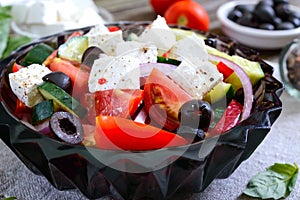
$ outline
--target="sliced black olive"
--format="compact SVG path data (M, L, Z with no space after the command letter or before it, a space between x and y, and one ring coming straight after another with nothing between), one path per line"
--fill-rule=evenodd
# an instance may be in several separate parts
M52 72L46 75L42 78L44 82L45 81L50 82L58 86L64 90L68 93L70 94L72 91L72 84L71 80L69 76L62 72L58 72L58 71L56 72Z
M76 116L68 112L56 112L51 116L50 121L50 130L60 139L68 143L73 144L77 144L83 141L84 135L84 130L80 121Z
M100 48L93 46L94 47L89 47L84 53L82 57L82 64L87 65L85 66L89 66L91 67L93 65L94 61L100 57L100 55L104 53Z
M180 125L183 126L188 126L195 129L200 129L204 131L207 131L212 120L213 112L211 106L208 102L200 100L194 99L183 104L180 109L179 112L178 116L180 120Z

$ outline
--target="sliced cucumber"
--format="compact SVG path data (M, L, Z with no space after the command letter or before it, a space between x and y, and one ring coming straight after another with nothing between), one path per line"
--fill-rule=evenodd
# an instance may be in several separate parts
M54 50L52 47L44 43L40 43L35 46L30 50L27 53L21 62L21 65L24 66L28 66L32 64L42 64L47 58Z
M58 57L59 57L63 58L82 63L81 62L82 56L85 51L88 47L88 37L86 36L77 36L70 39L65 43L59 46L58 51Z
M51 99L54 101L54 105L56 103L61 109L71 113L79 117L83 117L87 112L86 108L83 107L80 103L61 88L52 83L48 82L44 82L44 83L37 87L39 91L45 99Z
M175 59L162 57L163 56L157 56L157 62L160 63L164 63L173 65L178 66L180 65L181 61Z
M54 107L53 100L44 100L33 107L33 113L32 111L31 121L33 125L39 124L45 120L50 118L54 112Z
M213 103L217 102L223 99L225 99L228 103L234 97L235 93L235 91L232 85L233 84L222 82L221 82L215 86L209 93L207 93L203 99L208 102Z

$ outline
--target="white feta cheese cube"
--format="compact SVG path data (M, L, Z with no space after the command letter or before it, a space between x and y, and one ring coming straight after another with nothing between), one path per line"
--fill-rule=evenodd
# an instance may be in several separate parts
M182 39L176 42L176 44L170 49L169 54L172 58L179 60L183 60L184 59L188 60L192 63L195 64L203 62L208 61L208 53L206 49L204 40L200 38L194 33L193 34Z
M42 77L51 72L47 67L37 64L33 64L25 68L23 68L18 71L14 73L10 73L9 76L9 81L11 88L13 92L18 98L21 101L28 107L32 107L43 100L43 98L36 87L43 82Z
M166 51L168 51L176 42L176 38L175 34L167 24L164 18L160 16L158 16L156 20L155 19L148 29L147 27L144 31L139 37L139 41L144 43L151 42L161 50Z
M176 70L172 71L169 76L189 94L193 97L197 99L202 99L205 94L209 92L212 88L220 82L223 78L222 74L218 72L218 71L215 65L214 65L208 61L200 63L197 65L195 65L191 63L184 60L183 60Z
M116 54L117 56L126 55L134 57L139 59L140 61L140 63L150 63L157 62L157 58L158 52L157 47L152 44L141 43L136 41L125 41L123 42L118 44L116 48Z
M93 93L97 91L112 89L140 89L140 67L139 69L140 60L131 56L109 57L105 57L95 60L91 70L88 82L89 92Z
M89 32L85 35L88 37L89 48L91 46L95 46L100 48L105 53L108 55L112 56L116 55L116 45L124 41L123 39L122 32L121 30L112 32L109 32L107 28L102 24L99 24Z

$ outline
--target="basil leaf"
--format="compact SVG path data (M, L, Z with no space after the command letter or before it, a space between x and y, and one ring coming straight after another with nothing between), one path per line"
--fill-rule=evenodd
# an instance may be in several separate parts
M252 178L249 182L246 189L242 192L245 194L252 197L264 199L268 199L272 198L275 199L286 198L294 188L298 175L299 170L297 164L292 165L290 164L284 164L276 163L271 166L264 171L259 173Z
M7 6L8 7L0 7L0 58L2 58L3 53L5 50L7 46L7 43L10 31L10 23L11 17L10 13L11 7Z
M21 46L30 42L31 42L31 38L30 38L26 36L15 36L13 37L9 37L7 44L7 47L4 52L2 58L3 59L10 55L12 52Z

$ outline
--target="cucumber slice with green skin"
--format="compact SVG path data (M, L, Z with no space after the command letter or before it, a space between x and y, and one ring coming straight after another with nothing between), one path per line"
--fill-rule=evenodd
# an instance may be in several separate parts
M181 61L175 59L162 57L163 56L157 56L157 62L160 63L164 63L173 65L178 66L180 65Z
M209 93L207 93L203 99L206 101L211 103L212 104L218 102L222 100L227 100L225 101L230 102L233 97L234 97L235 93L235 91L232 85L233 84L222 82L221 82L215 86Z
M40 123L51 117L54 112L54 107L53 100L45 100L41 102L33 107L33 113L32 111L31 121L33 125L39 124Z
M25 67L30 65L33 64L42 64L47 58L54 50L52 47L44 43L40 43L35 46L30 50L27 53L23 59L20 64Z
M58 51L58 57L67 59L81 63L82 57L82 56L87 48L88 48L88 37L86 36L75 36L77 37L70 38L68 41L63 44L59 46Z
M87 112L87 109L85 108L75 99L61 88L52 83L48 82L45 82L38 86L39 93L40 92L45 99L51 99L55 102L54 103L58 105L60 109L71 113L79 117L83 117Z

